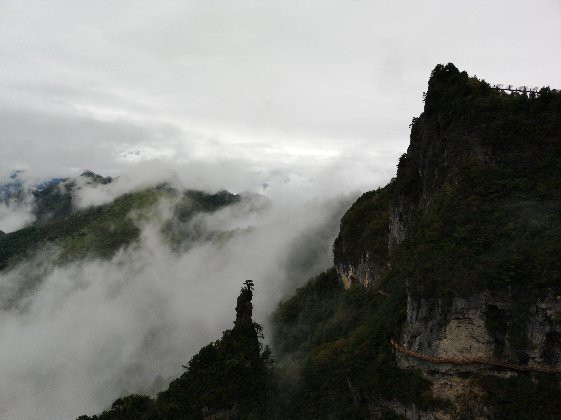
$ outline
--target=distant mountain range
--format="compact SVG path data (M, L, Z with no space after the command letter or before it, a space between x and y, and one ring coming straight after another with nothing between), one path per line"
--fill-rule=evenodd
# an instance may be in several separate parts
M85 258L110 258L119 250L139 241L142 224L152 220L157 220L162 237L171 249L183 250L192 242L213 240L230 233L224 232L193 229L189 222L196 214L209 213L242 201L242 196L223 191L212 193L194 190L182 190L164 183L131 191L118 197L108 204L79 208L74 203L75 196L85 178L88 185L105 185L114 181L109 177L104 177L87 170L78 178L56 178L41 184L42 188L32 189L34 222L23 228L0 236L0 271L8 271L35 255L47 246L54 246L58 250L54 264L63 264ZM40 273L36 276L27 275L22 278L14 292L8 296L0 296L0 307L10 307L32 288L38 285L44 273ZM162 220L151 218L157 205L163 201L170 207L170 215Z
M0 202L6 202L24 192L24 183L22 179L25 173L23 170L16 170L9 177L10 181L0 184ZM32 191L40 191L50 187L55 186L65 181L68 178L55 177L40 182L34 185L29 189Z

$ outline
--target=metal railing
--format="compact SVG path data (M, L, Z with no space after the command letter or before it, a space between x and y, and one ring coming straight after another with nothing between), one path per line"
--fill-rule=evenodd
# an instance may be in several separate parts
M538 87L534 87L522 86L516 87L512 85L506 85L499 84L491 86L492 89L504 92L518 93L527 94L531 94L538 95L539 93L540 88Z

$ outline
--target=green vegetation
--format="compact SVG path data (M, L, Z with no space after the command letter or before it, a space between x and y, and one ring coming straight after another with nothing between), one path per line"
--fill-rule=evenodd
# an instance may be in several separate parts
M73 212L72 195L73 183L60 183L62 184L52 185L40 191L33 191L33 195L35 200L33 211L36 223L44 223L50 220L60 220L69 216Z
M334 260L336 265L342 262L357 265L364 259L366 252L382 261L388 261L388 237L390 188L388 187L365 193L354 203L341 220L340 234L335 241L333 248L334 252ZM353 238L353 241L344 241L343 238Z
M450 64L436 67L429 82L424 114L412 125L412 144L422 142L427 135L434 139L435 147L441 147L440 161L429 161L430 166L424 170L440 180L424 179L426 193L432 195L431 203L413 216L404 245L409 256L402 264L408 265L408 276L413 279L412 290L419 295L444 296L466 296L484 289L498 290L510 287L529 300L546 288L561 286L561 267L559 238L561 234L561 94L544 87L537 98L519 94L511 95L492 90L488 84L459 71ZM427 163L411 162L405 166L418 167ZM437 132L432 125L436 119L438 123ZM447 163L441 156L448 154Z
M135 191L122 195L109 204L81 209L75 209L71 203L71 190L64 193L61 200L61 186L57 186L48 194L41 191L42 197L37 203L41 213L49 216L29 226L11 233L0 235L0 271L14 268L20 263L45 250L53 248L57 251L51 254L52 266L84 259L111 258L121 249L135 244L140 237L142 223L146 222L154 213L154 207L163 199L167 200L172 210L171 218L157 221L161 224L162 239L167 240L172 247L179 247L183 242L206 239L198 235L196 230L186 228L188 221L197 213L210 212L239 201L241 197L224 191L214 194L190 190L181 192L163 184L158 186ZM13 295L3 297L2 306L10 307L16 304L21 297L33 291L43 278L44 270L37 274L31 273L22 275ZM47 209L57 209L54 213Z
M436 114L443 131L455 126L460 126L465 130L472 132L481 131L483 141L487 144L510 148L522 145L527 148L537 145L555 144L559 147L558 139L561 122L558 117L561 107L561 93L546 87L541 89L537 96L533 94L526 95L517 93L509 94L492 89L488 83L475 77L469 77L465 71L461 72L452 64L436 66L431 75L425 101L425 109L423 115L413 125L413 130L426 114Z
M436 297L469 296L482 290L503 290L511 287L516 295L529 301L546 288L558 288L561 284L561 265L559 240L561 233L561 94L544 87L537 97L518 94L511 95L494 90L485 82L457 70L452 64L437 66L431 75L424 113L412 122L411 145L407 154L400 158L397 178L384 188L364 194L349 210L341 222L341 232L334 245L335 263L357 264L366 253L383 261L388 260L388 239L389 211L393 208L407 226L406 240L400 245L403 258L396 262L411 280L411 292L418 296Z
M561 410L561 400L559 396L559 387L557 378L551 375L543 374L528 375L523 373L506 378L487 375L475 379L476 383L484 389L483 402L492 414L492 418L501 419L557 419Z
M0 241L0 269L6 268L9 264L13 264L29 256L47 243L58 245L61 249L61 260L66 261L91 255L105 257L113 255L120 247L130 243L138 237L140 231L132 219L127 217L131 211L140 211L149 207L157 202L159 195L157 190L149 189L123 195L110 204L76 211L61 219L57 219L47 222L35 224L3 236Z
M286 414L286 418L370 418L369 409L383 401L397 400L406 405L414 405L419 408L438 405L429 395L429 382L413 370L402 370L398 368L389 343L390 338L398 335L405 313L405 283L398 273L387 274L383 284L389 292L389 296L383 296L373 289L356 286L344 291L335 270L331 269L314 279L297 291L294 297L280 304L273 317L275 335L273 346L281 355L277 372L277 379L284 391L276 402L278 411Z
M222 338L202 348L189 362L183 375L171 382L168 389L162 392L154 400L146 396L134 395L117 399L107 411L93 417L81 416L81 420L133 420L150 419L157 420L219 418L244 419L262 419L268 417L267 405L272 395L271 381L272 361L269 347L263 347L259 340L262 336L262 326L252 321L252 281L246 281L238 299L236 309L236 320L233 328L224 332Z
M239 196L223 191L216 194L209 194L199 191L187 191L181 193L165 185L155 187L139 190L120 196L110 204L82 209L60 210L61 217L54 217L2 236L0 240L0 270L26 258L46 244L56 244L61 250L60 261L65 262L84 257L96 257L107 258L113 256L121 247L129 245L139 238L140 231L138 221L147 220L150 209L162 198L170 199L174 217L163 226L162 231L171 235L169 228L175 220L186 222L196 213L213 211L239 201ZM60 197L57 189L50 198L44 198L42 202L56 202Z
M198 226L194 226L187 224L192 217L199 213L203 213L212 212L224 207L234 204L240 201L240 196L232 194L227 191L221 191L214 194L210 194L200 191L191 190L186 192L174 202L172 217L164 222L161 230L165 239L172 248L177 251L185 250L189 246L191 242L214 238L227 238L231 236L232 232L208 232L204 229L199 229Z
M42 223L54 220L61 220L71 215L74 211L73 204L73 193L77 186L77 179L91 186L96 185L103 185L111 183L114 180L110 177L103 177L91 171L86 170L76 179L65 178L62 182L49 185L45 188L33 191L34 201L33 213L35 217L35 223Z
M559 239L561 235L561 201L551 193L546 199L538 191L531 179L497 168L475 165L463 169L461 176L456 178L454 188L447 188L422 215L418 215L409 228L407 238L402 245L409 256L401 263L408 271L408 276L416 280L410 284L414 293L425 296L467 296L483 289L500 290L510 286L530 300L547 287L556 287L561 284L561 261L559 257ZM528 187L520 187L523 183Z

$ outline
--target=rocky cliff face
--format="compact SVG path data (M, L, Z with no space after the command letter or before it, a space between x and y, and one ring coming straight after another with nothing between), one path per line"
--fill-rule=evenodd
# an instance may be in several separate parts
M431 300L408 296L407 307L407 316L401 341L406 347L414 351L434 357L463 359L472 358L491 360L507 360L522 366L549 368L561 368L561 349L560 345L561 329L561 297L546 292L545 296L537 298L531 305L520 305L510 293L494 294L487 290L468 298L439 299ZM430 367L440 371L471 371L482 367L470 365L435 365ZM403 367L415 366L418 361L402 356L399 361Z
M379 280L385 268L385 262L380 260L373 260L366 251L363 258L356 264L349 264L341 263L337 265L337 270L343 283L345 288L349 288L353 285L359 284L368 287L375 287Z
M354 284L377 288L383 278L394 278L397 269L406 283L406 313L399 339L409 350L429 356L443 358L498 360L527 367L561 368L561 264L558 257L561 253L561 94L544 88L538 96L512 95L496 91L483 81L471 78L451 65L437 67L430 78L423 115L413 120L410 146L399 162L397 176L385 188L365 194L354 204L341 222L341 232L334 245L335 265L346 288ZM462 397L451 392L450 398L455 404L461 399L465 405L470 393L485 393L458 376L459 372L482 372L506 376L513 374L481 365L437 364L398 354L399 366L419 368L433 381L434 389L453 387L454 380ZM485 406L480 406L479 415L485 416Z

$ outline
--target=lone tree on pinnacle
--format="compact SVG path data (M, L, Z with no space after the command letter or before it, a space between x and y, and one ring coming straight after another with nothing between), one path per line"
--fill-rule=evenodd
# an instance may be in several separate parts
M186 371L178 378L171 382L168 389L158 394L156 399L141 395L132 395L117 399L110 408L97 416L81 416L79 420L169 420L192 419L260 419L268 417L268 404L272 391L272 361L270 349L259 342L262 337L262 326L252 320L252 301L254 284L252 280L246 280L243 284L237 301L234 327L223 332L222 338L203 347L184 367Z
M252 311L253 307L252 302L254 284L252 280L246 280L243 284L246 286L241 288L240 294L237 299L236 314L235 327L245 323L252 323Z

